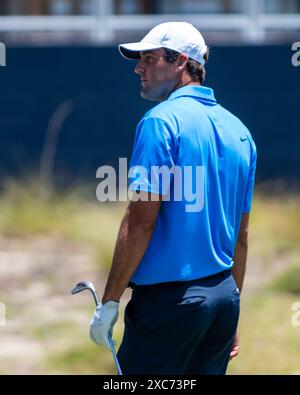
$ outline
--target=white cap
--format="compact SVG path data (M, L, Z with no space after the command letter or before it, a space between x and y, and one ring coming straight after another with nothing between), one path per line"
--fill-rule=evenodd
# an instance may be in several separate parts
M127 59L140 59L140 51L155 50L153 49L165 48L177 51L178 52L186 54L190 58L204 65L205 64L204 55L206 53L207 49L204 39L200 32L191 24L186 22L167 22L155 26L140 42L120 44L119 46L119 50L123 57Z

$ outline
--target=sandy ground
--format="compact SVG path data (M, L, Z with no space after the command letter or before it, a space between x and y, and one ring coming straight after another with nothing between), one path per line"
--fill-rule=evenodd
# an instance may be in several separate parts
M73 296L70 291L78 281L86 279L92 280L101 294L106 276L100 270L100 266L91 258L93 255L86 245L82 245L47 237L36 237L25 239L0 239L0 301L2 308L6 310L6 323L4 327L3 316L0 325L0 373L14 374L45 373L41 367L49 352L58 352L71 347L75 339L71 336L67 336L67 329L64 336L43 336L44 330L62 325L71 327L81 327L85 332L93 310L93 302L89 293ZM271 270L266 271L261 264L249 259L245 285L243 293L245 297L254 293L262 287L270 278L282 269L282 261L274 262ZM120 310L124 309L129 296L129 290L123 299Z
M63 338L43 336L43 332L62 325L71 327L80 326L86 331L94 307L90 292L72 296L70 292L77 282L86 279L93 281L100 293L104 286L104 281L105 276L101 274L99 267L93 260L91 251L85 246L50 238L37 237L24 240L10 239L0 239L0 301L2 309L6 316L0 319L0 373L42 373L41 362L46 358L48 353L70 348L75 339L69 336L64 336Z

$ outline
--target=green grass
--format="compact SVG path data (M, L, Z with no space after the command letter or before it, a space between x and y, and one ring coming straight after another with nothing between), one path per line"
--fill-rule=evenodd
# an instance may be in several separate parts
M74 322L70 321L61 321L59 322L55 321L47 324L36 325L30 330L26 329L34 339L37 340L43 341L49 338L61 338L68 337L70 333L73 330L74 326Z
M300 297L296 298L292 295L286 293L276 292L264 292L248 300L243 300L242 305L240 323L239 327L240 331L240 354L234 359L229 364L228 374L300 374L299 356L300 354L300 326L297 327L293 326L291 321L293 313L292 308L293 303L300 301Z
M54 351L50 349L43 364L43 371L55 374L109 374L111 375L116 374L116 369L112 354L111 352L102 347L100 347L88 340L86 327L82 332L82 328L74 330L74 323L73 326L73 330L70 322L62 322L50 327L50 330L39 327L38 332L44 341L51 339L54 336L66 336L74 338L72 346L60 351ZM117 341L116 352L121 342L123 331L123 314L121 312L118 322L114 329L113 339Z
M299 356L300 352L300 327L292 326L292 305L300 299L288 293L264 291L253 297L242 301L241 317L239 326L241 343L239 356L230 362L227 374L300 374ZM47 372L62 374L115 374L115 368L111 353L88 342L82 342L80 339L79 344L75 343L72 348L61 352L51 353L50 351L43 368ZM117 336L119 345L120 336Z
M300 300L300 202L299 195L280 195L256 192L250 217L249 242L249 266L254 262L262 266L265 271L270 273L274 260L281 262L286 267L275 279L271 278L262 291L250 297L242 298L242 304L240 324L241 342L240 355L229 364L229 374L300 374L299 356L300 352L300 328L292 325L292 305ZM0 198L0 237L25 238L38 235L53 236L76 243L85 243L93 255L91 261L97 261L106 270L110 264L117 233L126 204L112 203L106 204L97 202L94 192L81 188L54 194L46 198L41 195L38 183L34 182L23 184L11 181L4 185ZM27 333L39 342L47 343L48 338L73 338L73 346L63 350L47 349L47 357L43 363L43 371L57 373L110 374L114 373L114 365L111 353L95 346L69 322L51 323L46 328L41 321L38 326L26 328ZM9 317L17 306L11 306L8 312ZM47 277L45 281L52 281ZM5 293L3 289L3 301Z
M115 366L111 352L95 345L90 342L88 342L78 345L75 344L71 349L61 352L53 353L50 352L48 357L42 369L47 373L56 374L115 374Z
M0 235L6 237L25 237L37 235L48 235L81 243L85 243L91 246L96 260L102 263L106 268L110 265L115 242L125 205L115 202L109 204L97 202L96 198L84 188L80 188L62 193L57 193L47 198L42 197L39 184L34 182L25 184L21 184L10 180L6 184L0 200ZM86 198L87 194L90 198Z
M280 274L271 282L270 287L271 290L279 291L288 293L300 296L300 259L298 258L295 262L288 266L285 271Z
M257 256L267 264L272 262L274 258L279 255L285 255L300 251L300 200L299 195L284 196L268 195L256 193L254 197L253 206L250 218L250 227L249 232L250 234L249 243L251 254Z
M117 233L126 204L117 202L101 203L96 200L95 192L83 187L79 187L59 193L55 193L47 198L43 198L40 184L32 177L33 181L21 183L10 180L4 186L0 199L0 235L8 237L24 237L40 234L57 236L80 243L84 242L92 246L96 258L106 267L110 264ZM250 221L250 255L258 257L267 265L272 263L273 259L279 255L284 256L300 250L300 200L298 194L284 196L275 194L255 193Z

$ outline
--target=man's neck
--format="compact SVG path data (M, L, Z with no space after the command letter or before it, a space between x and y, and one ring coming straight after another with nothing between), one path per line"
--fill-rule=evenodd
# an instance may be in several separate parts
M185 86L192 85L201 86L201 85L198 81L190 80L180 80L175 86L173 90L169 93L169 96L175 91L180 88L184 87Z

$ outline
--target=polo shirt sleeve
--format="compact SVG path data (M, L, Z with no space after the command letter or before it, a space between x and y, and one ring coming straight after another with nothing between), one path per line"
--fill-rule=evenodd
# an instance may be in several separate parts
M252 201L254 188L257 158L257 154L255 145L253 141L252 140L251 151L251 156L249 172L246 188L246 190L243 208L243 212L248 214L251 210Z
M165 195L168 193L171 181L173 177L172 171L169 177L162 177L162 165L166 171L173 168L175 163L177 142L176 136L170 125L165 121L156 117L146 117L141 120L137 127L134 143L133 151L130 163L129 176L130 185L129 186L130 191L140 191L149 192L161 195Z

